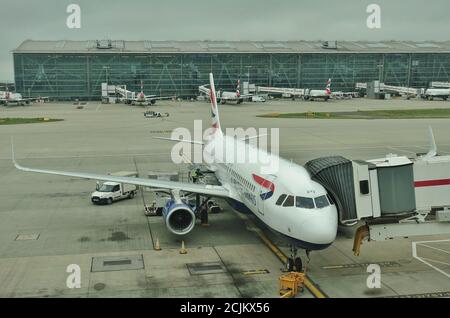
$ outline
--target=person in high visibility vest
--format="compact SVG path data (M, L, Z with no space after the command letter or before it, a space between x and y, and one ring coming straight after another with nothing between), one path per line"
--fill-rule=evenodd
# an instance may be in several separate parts
M193 183L196 183L198 181L199 175L199 169L194 170L191 174L191 176Z
M193 183L197 183L197 182L202 175L203 175L200 170L199 168L195 169L191 174L191 176Z

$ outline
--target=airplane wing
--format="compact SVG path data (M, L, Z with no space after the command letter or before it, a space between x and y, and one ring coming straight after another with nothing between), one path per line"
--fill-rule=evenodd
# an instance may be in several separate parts
M199 141L184 139L171 138L163 137L154 137L152 138L157 139L171 141L182 142L186 143L202 145L206 145L205 144L203 141Z
M75 172L39 169L24 167L18 164L15 159L13 147L12 149L12 159L16 168L23 171L65 176L87 179L106 181L121 183L131 184L161 189L178 190L188 192L208 195L218 197L229 197L229 191L225 187L216 185L193 184L189 183L140 178L128 177L123 177L90 173Z

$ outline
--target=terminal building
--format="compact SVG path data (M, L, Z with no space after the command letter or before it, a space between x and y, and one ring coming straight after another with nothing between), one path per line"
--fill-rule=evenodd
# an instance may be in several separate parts
M324 89L328 78L332 78L332 91L354 91L356 83L378 80L389 85L423 88L428 86L431 81L450 81L450 42L418 42L396 41L379 42L293 41L274 41L268 42L246 41L227 42L219 41L43 41L25 40L13 53L16 90L26 96L49 96L56 99L65 100L78 98L88 100L101 98L101 82L118 85L126 85L129 90L140 91L141 81L146 94L186 97L198 96L198 86L208 84L208 73L213 72L217 89L236 90L237 79L259 86Z

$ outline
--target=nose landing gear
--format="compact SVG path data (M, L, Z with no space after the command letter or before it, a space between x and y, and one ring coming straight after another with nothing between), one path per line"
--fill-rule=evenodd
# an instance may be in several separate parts
M297 249L295 246L291 245L290 250L291 250L291 254L289 258L287 259L286 266L287 271L291 272L295 271L298 272L302 272L303 268L303 266L301 258L297 256ZM309 259L309 252L308 254L307 253Z

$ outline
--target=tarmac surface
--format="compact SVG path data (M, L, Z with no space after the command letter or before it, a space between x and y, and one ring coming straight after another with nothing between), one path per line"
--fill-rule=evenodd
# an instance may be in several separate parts
M203 120L203 129L210 126L210 105L205 102L161 102L147 109L171 113L168 118L144 118L144 107L89 102L81 110L71 103L49 103L15 107L0 107L0 117L36 117L63 118L62 122L0 126L0 281L0 297L278 297L278 281L283 265L255 233L259 227L288 255L286 244L265 230L255 219L238 214L222 201L218 201L224 209L223 213L209 215L209 227L198 226L184 239L188 253L180 255L181 240L167 231L161 217L145 217L142 199L149 201L148 193L107 206L95 206L90 201L90 193L95 190L95 181L17 171L11 163L10 137L14 136L16 159L24 166L63 170L102 173L136 170L145 178L148 171L186 171L188 165L174 165L169 157L173 143L152 139L157 136L168 137L174 128L185 127L192 131L194 119ZM405 119L367 120L285 119L259 118L255 115L271 112L343 111L381 109L449 108L450 102L411 100L377 100L355 99L324 102L273 100L263 103L246 103L239 105L219 105L222 127L280 128L280 156L301 164L322 156L341 155L350 159L375 159L390 153L410 156L427 151L427 126L432 126L440 154L450 154L450 119ZM359 257L353 256L352 249L354 228L341 228L334 244L326 250L311 253L311 261L307 264L308 276L330 297L393 297L397 296L450 297L450 235L405 238L384 242L364 242ZM376 263L381 266L381 289L368 289L366 282L369 276L367 265ZM68 288L66 282L72 276L67 271L69 264L77 264L81 270L80 288ZM427 264L412 256L414 245L418 256L433 260ZM157 238L161 244L162 251L153 250ZM314 297L306 291L297 297Z

